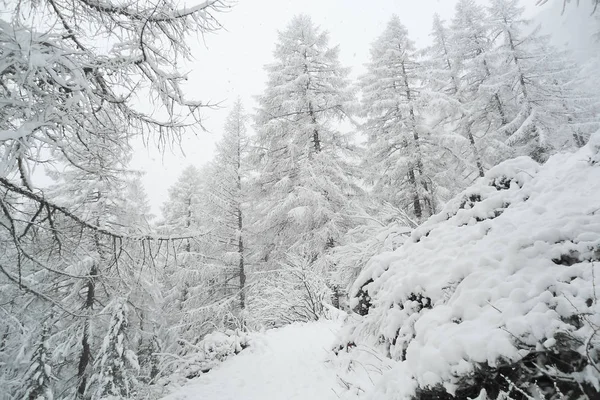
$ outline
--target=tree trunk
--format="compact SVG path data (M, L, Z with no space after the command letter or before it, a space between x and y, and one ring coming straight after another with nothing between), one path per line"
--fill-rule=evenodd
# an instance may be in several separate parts
M420 197L418 192L418 188L414 171L414 169L410 167L408 173L409 181L413 187L414 192L413 193L413 207L415 215L417 219L421 219L422 215L422 210L420 202Z
M475 142L474 137L471 130L470 123L468 123L466 127L466 131L473 154L474 155L476 164L480 178L481 177L485 176L484 175L483 163L482 163L480 155Z
M86 372L91 361L92 356L91 351L91 340L90 317L86 316L84 323L84 327L82 341L82 349L78 366L78 375L79 384L77 392L78 392L78 397L83 398L87 384L87 376ZM95 277L98 273L97 267L94 263L90 271L90 277L88 280L86 288L87 290L86 297L86 301L83 308L89 313L93 308L95 297Z
M320 153L321 149L321 145L318 130L316 126L317 124L316 116L314 112L313 107L311 102L309 102L309 113L311 120L312 124L314 125L312 138L314 149L316 153Z
M244 246L242 232L243 225L242 212L238 205L238 211L237 209L238 217L238 230L239 228L238 237L238 245L239 263L238 267L239 273L239 289L240 293L239 295L240 305L240 309L243 310L245 309L245 286L246 278L244 260Z
M414 168L409 169L409 179L413 185L415 192L413 202L416 217L420 219L423 215L423 211L419 200L418 187L419 183L424 189L425 193L429 194L429 188L427 183L424 178L424 172L419 135L416 126L416 119L413 106L412 105L412 94L408 80L407 72L404 63L401 63L402 71L407 99L409 106L409 113L413 137L415 151L414 153L416 169L418 173L418 181ZM428 206L431 211L431 201L425 196L423 196L423 200Z

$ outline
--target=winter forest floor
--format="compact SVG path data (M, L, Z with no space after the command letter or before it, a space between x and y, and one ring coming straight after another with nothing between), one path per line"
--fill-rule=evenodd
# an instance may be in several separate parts
M240 354L228 360L209 372L193 380L187 385L162 400L264 400L271 399L276 400L311 399L320 400L339 399L335 391L339 388L334 368L326 363L326 357L332 346L337 332L340 327L339 323L330 321L320 321L313 323L297 323L277 329L269 330L262 334L254 335L249 347Z

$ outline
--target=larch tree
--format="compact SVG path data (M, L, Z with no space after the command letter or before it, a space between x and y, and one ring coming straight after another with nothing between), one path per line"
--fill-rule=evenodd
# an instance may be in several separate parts
M117 298L107 306L106 311L110 313L111 318L98 354L95 358L95 369L86 388L86 397L92 400L112 399L125 400L136 394L136 373L139 368L136 354L131 348L130 338L128 334L129 314L126 299Z
M44 322L38 340L34 347L34 350L31 356L31 361L24 380L23 391L19 396L24 399L47 400L54 400L53 380L56 378L52 376L51 353L48 348L48 344L51 328Z
M593 9L592 13L595 13L598 8L600 5L600 0L590 0L592 7L593 5ZM536 4L538 5L542 5L546 4L549 0L537 0ZM563 10L570 2L571 4L572 0L562 0L563 4ZM581 0L577 0L575 2L578 6Z
M471 76L465 71L464 48L456 45L457 39L438 15L434 15L431 34L432 44L424 50L425 82L430 117L432 129L436 130L440 145L446 150L447 180L454 182L452 186L459 190L467 186L473 176L482 177L485 171L495 164L497 157L489 157L490 153L497 155L503 151L498 147L506 147L491 134L485 132L486 126L478 109L479 103L477 87L479 81L469 81Z
M265 91L258 100L254 158L257 177L254 234L261 237L258 259L266 270L278 270L287 265L300 265L304 268L327 268L325 255L338 241L351 225L348 216L351 198L359 191L352 179L354 167L351 162L354 149L349 136L338 128L347 115L347 106L354 98L349 88L348 71L340 65L338 47L330 47L328 33L320 30L307 15L297 15L279 35L274 54L276 61L266 67L268 79ZM292 287L303 286L298 280L293 279ZM296 300L303 297L299 293Z
M237 318L243 319L243 313L246 306L247 248L245 220L247 194L246 185L248 171L247 158L249 147L249 140L247 132L248 117L239 98L234 104L227 118L224 128L222 139L217 143L215 158L208 167L208 182L205 208L210 229L210 252L213 262L218 263L225 280L226 291L233 293L237 300L232 310ZM238 283L230 283L236 279Z
M564 53L558 52L549 45L549 38L539 34L539 28L529 33L531 22L523 17L524 8L520 7L518 0L493 0L489 8L493 36L498 37L498 51L501 56L498 61L498 73L492 81L492 85L499 88L508 94L510 103L515 112L499 132L506 136L506 143L515 149L518 154L528 155L539 161L545 161L553 152L583 146L587 141L587 136L576 128L584 110L583 105L586 99L569 85L569 76L576 76L578 71L574 64L570 63Z
M26 376L14 355L24 332L40 330L39 325L50 314L58 323L49 340L49 349L57 345L51 357L57 390L63 398L83 396L98 348L88 324L116 294L135 288L133 276L139 277L144 264L155 256L166 239L142 231L139 227L123 228L113 203L115 192L122 188L119 176L129 153L133 138L152 135L161 143L178 139L190 125L199 121L201 110L208 104L185 98L181 84L186 77L179 69L181 59L191 56L186 41L189 34L215 31L219 26L213 14L227 7L222 0L210 0L182 8L168 0L153 4L126 4L115 1L79 1L46 0L5 3L5 18L0 21L0 126L0 284L3 288L0 300L11 306L5 307L2 328L9 338L0 349L0 356L8 376ZM44 167L57 171L70 171L60 178L73 184L51 191L37 183L33 172ZM149 98L165 111L156 113L140 100ZM13 395L19 388L0 382ZM83 177L80 188L69 178ZM178 238L168 237L169 244Z
M374 186L373 192L382 199L401 209L410 210L412 217L422 221L436 211L435 184L431 171L432 165L427 163L436 150L427 146L429 131L425 125L424 106L421 95L423 76L423 67L418 63L415 46L408 36L408 32L397 16L393 16L382 33L371 46L371 59L367 66L367 73L359 79L362 92L362 111L367 120L364 126L367 137L367 152L365 164L369 166L370 178Z
M177 257L169 257L165 262L162 284L163 300L163 311L169 327L166 339L172 339L170 345L176 345L178 349L173 352L188 351L187 343L196 344L212 327L211 322L216 317L209 305L213 303L215 291L212 280L215 274L214 268L205 251L208 237L204 235L198 237L198 233L205 233L206 221L205 197L207 192L206 179L207 170L190 165L184 169L177 180L169 189L167 198L162 208L163 221L159 222L158 231L165 235L186 235L191 237L182 241L171 243L171 251Z
M494 46L490 20L483 7L472 0L459 0L456 5L455 13L450 26L450 50L456 71L454 83L456 90L455 97L460 105L458 130L467 141L474 172L474 176L481 177L487 169L514 155L511 149L504 144L504 140L497 131L508 122L509 111L504 94L500 88L490 83L498 73L495 62L499 56Z
M138 312L139 322L128 327L130 336L140 336L145 317L150 315L151 297L149 286L154 271L151 258L144 255L145 251L134 241L119 239L98 233L86 235L83 227L69 219L59 216L53 223L57 237L49 243L57 248L48 255L47 261L54 259L62 273L47 277L53 292L63 293L64 298L55 312L57 331L50 342L59 349L66 366L78 366L70 371L63 366L60 371L64 376L75 375L78 383L75 396L84 396L90 377L97 372L93 363L100 349L101 334L110 322L101 316L104 305L119 297L124 293L128 293L131 304ZM149 235L146 211L150 210L144 207L143 191L137 190L137 197L127 196L135 176L125 168L128 158L126 151L118 151L106 144L99 147L104 154L79 163L79 169L68 164L60 174L53 174L58 182L46 190L47 198L54 204L70 210L99 229L124 237L128 235ZM69 314L67 306L77 305L76 315ZM71 388L63 387L61 393L71 393Z

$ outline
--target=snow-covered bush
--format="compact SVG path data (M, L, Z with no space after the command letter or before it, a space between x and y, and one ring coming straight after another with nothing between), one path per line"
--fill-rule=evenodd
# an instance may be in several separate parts
M346 243L334 248L331 255L331 261L335 266L333 281L337 283L346 292L348 288L358 277L366 263L374 256L383 252L392 251L401 246L410 234L411 230L408 226L403 225L397 222L390 223L386 225L382 223L373 223L369 220L368 223L358 226L347 233L344 238Z
M381 254L371 259L351 290L351 305L364 316L357 316L346 326L341 348L351 353L362 347L374 350L396 362L372 384L371 398L384 399L476 398L481 399L599 398L600 392L600 309L595 281L600 274L600 167L597 162L600 149L600 133L592 137L589 144L574 154L557 154L541 165L524 156L498 165L413 232L411 238L396 251Z
M279 269L262 272L251 284L248 299L248 325L256 329L276 327L295 322L315 321L324 316L324 303L329 302L333 295L327 284L326 275L326 259L321 262L316 262L301 256L290 254Z
M196 345L187 344L194 348L195 352L184 358L178 358L167 364L171 364L169 368L173 370L168 379L169 381L178 380L191 379L209 371L228 358L239 353L249 345L250 336L246 333L238 330L228 330L224 331L216 331L207 335ZM164 384L168 383L163 380L159 383Z

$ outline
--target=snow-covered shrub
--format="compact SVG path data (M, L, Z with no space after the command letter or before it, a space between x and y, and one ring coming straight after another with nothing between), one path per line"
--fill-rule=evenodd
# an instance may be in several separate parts
M396 363L375 381L370 396L377 399L482 399L600 398L600 311L596 281L600 275L600 168L596 162L600 133L590 139L590 144L573 154L559 154L552 157L542 166L524 156L498 165L413 232L411 238L396 251L381 254L371 259L351 290L351 305L364 307L346 328L341 343L350 353L361 347L375 350Z
M304 256L289 254L285 262L281 263L281 268L261 273L255 281L251 283L248 299L248 324L252 327L258 329L262 327L272 328L295 322L315 321L324 316L324 302L328 302L332 296L324 271L326 267L325 262L315 262Z
M246 333L238 330L227 330L225 331L216 331L205 336L198 344L194 345L188 344L188 346L192 346L195 351L183 358L178 358L168 363L168 369L172 371L168 380L178 380L191 379L209 371L222 362L230 357L239 353L249 345L250 336ZM161 380L162 385L169 383Z
M335 265L335 269L333 281L336 282L347 292L348 286L355 282L365 264L374 256L386 251L392 251L401 246L408 237L411 231L409 227L403 225L396 222L390 223L386 225L380 222L368 221L366 223L358 226L347 233L344 237L344 243L332 249L331 262Z

